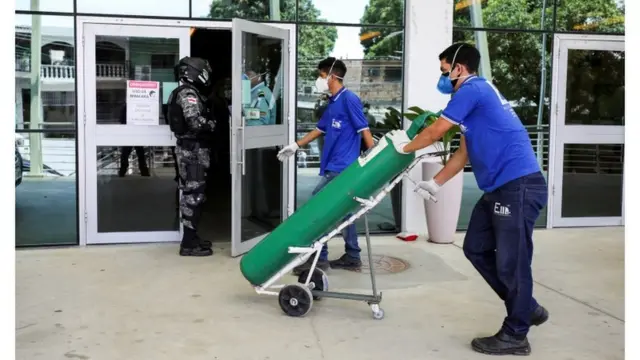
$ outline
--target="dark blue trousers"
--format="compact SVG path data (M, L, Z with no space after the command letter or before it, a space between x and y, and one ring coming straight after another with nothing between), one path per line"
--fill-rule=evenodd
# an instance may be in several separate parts
M353 223L345 228L342 232L343 238L345 242L345 253L354 259L360 259L361 248L359 248L357 231L355 223ZM321 190L330 182L337 177L340 173L326 171L321 180L311 194L316 195ZM325 243L321 251L319 258L319 260L326 261L328 260L328 245ZM345 219L351 216L349 213Z
M538 304L533 297L533 283L531 266L533 251L532 232L536 221L547 200L547 184L542 174L538 172L514 180L489 193L485 193L474 207L463 245L464 254L506 305L507 314L502 327L503 331L514 336L526 336L529 330L531 317Z

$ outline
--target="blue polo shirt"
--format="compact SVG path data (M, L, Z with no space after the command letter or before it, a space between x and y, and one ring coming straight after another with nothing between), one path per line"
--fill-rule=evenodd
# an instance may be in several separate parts
M363 112L363 107L361 102L357 95L344 87L334 95L330 97L327 107L317 125L317 129L323 133L325 138L321 157L320 174L322 177L326 171L335 172L341 172L355 161L360 156L361 136L361 132L365 130L369 129L367 119Z
M451 122L460 126L462 132L465 137L469 159L479 188L486 192L491 192L512 180L540 171L538 163L528 134L521 121L509 103L492 83L481 77L474 76L467 79L454 94L442 113L442 117Z

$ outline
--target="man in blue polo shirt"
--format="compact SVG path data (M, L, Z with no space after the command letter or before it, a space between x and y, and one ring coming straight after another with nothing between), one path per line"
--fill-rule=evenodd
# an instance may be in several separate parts
M530 326L543 324L548 318L548 312L532 297L533 285L531 264L533 251L532 234L535 222L547 201L547 186L534 152L527 132L509 103L491 82L476 75L480 60L480 55L477 49L467 44L454 44L440 55L442 74L437 86L442 93L453 94L441 117L410 141L404 132L394 132L392 136L396 149L402 153L409 153L426 147L439 140L445 132L455 125L460 127L462 134L459 148L452 156L443 169L430 180L420 182L416 188L417 193L434 196L445 183L464 168L469 160L479 188L485 192L474 207L463 245L464 254L506 305L507 315L499 332L493 336L473 339L472 346L474 350L482 353L500 355L508 354L528 355L531 351L527 336Z
M283 148L278 155L278 160L283 161L295 154L297 150L324 134L324 145L321 157L320 174L322 178L312 193L313 196L318 192L358 158L360 154L362 139L367 148L371 148L374 144L367 120L363 112L363 106L357 95L343 86L343 79L347 70L343 62L331 57L320 62L318 66L319 77L316 81L317 92L324 93L328 91L331 95L326 108L315 129L310 132L301 139ZM328 262L328 250L325 243L316 266L324 270L330 268L357 269L361 268L360 250L355 223L343 230L343 237L345 241L345 254L336 260ZM310 268L313 256L307 262L294 269L294 274L298 275Z

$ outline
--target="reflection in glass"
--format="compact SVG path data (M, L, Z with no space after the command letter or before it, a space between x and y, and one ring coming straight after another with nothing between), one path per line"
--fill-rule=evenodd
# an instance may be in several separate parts
M123 0L95 1L94 0L77 0L77 11L85 13L106 14L140 15L145 16L187 17L189 16L189 0L135 0L137 1Z
M485 1L477 0L455 0L454 17L454 26L461 27L487 28L530 29L538 30L543 29L551 30L553 26L553 1L541 2L543 1L532 2L524 0L489 0ZM540 26L544 20L544 26Z
M582 50L570 49L568 53L567 72L567 85L565 119L565 124L578 125L624 125L625 107L625 51Z
M16 197L15 224L16 228L15 239L16 246L53 245L70 245L77 244L76 167L76 140L74 134L46 133L17 133L15 150Z
M166 121L162 107L162 101L175 86L173 69L179 60L179 39L96 36L96 120L98 125L119 124L127 124L126 98L127 94L127 80L154 81L159 82L160 92L158 102L159 125L165 125Z
M545 101L541 112L539 105L542 72L540 66L542 38L540 34L520 32L481 32L486 34L488 41L488 53L480 56L490 59L490 73L479 74L486 78L491 79L497 88L510 103L520 118L524 125L549 124L549 103L551 71L546 70L545 95ZM454 31L454 42L464 41L476 45L476 37L479 32L467 31ZM547 69L551 69L551 41L547 41L547 47L544 62ZM523 62L522 59L530 59ZM435 83L438 79L433 79Z
M383 33L367 38L359 35L368 31L356 28L310 25L300 25L299 30L300 45L305 41L317 52L313 53L298 52L297 121L297 139L301 138L315 127L328 105L328 94L318 94L314 85L317 75L317 64L328 56L337 40L337 34L353 37L360 46L341 50L346 53L332 53L346 64L347 71L343 85L358 95L363 103L363 111L368 120L373 136L378 139L390 130L400 128L400 124L387 117L387 108L393 107L400 111L402 104L402 32L398 29L388 29ZM320 180L319 173L320 158L323 146L323 137L297 151L296 203L298 208L308 201L314 188ZM401 223L401 187L397 186L370 214L369 219L371 231L399 231ZM364 231L364 219L359 219L356 224L359 232ZM318 41L311 41L317 37L324 36Z
M15 82L16 86L15 97L15 124L16 130L28 129L37 130L43 129L61 131L53 133L49 136L60 137L67 137L75 131L76 112L74 91L75 81L75 75L73 17L59 16L44 16L16 15L15 40ZM39 138L35 136L32 140L34 144ZM43 83L54 84L44 87ZM32 35L39 32L40 36ZM30 81L34 78L40 81Z
M402 26L404 17L404 0L367 1L348 1L340 2L321 0L299 0L298 17L301 21L318 21L316 20L307 18L316 16L328 22L348 24L372 24L392 26Z
M556 30L561 31L565 31L611 33L624 33L625 29L625 0L619 0L589 1L575 0L557 0L557 13Z
M192 0L192 17L199 18L205 17L215 19L226 19L239 18L249 20L293 21L295 20L295 8L296 0ZM299 0L301 4L310 0Z
M246 241L267 233L276 228L282 221L282 165L277 158L278 147L250 149L245 151L246 161L245 174L242 181L242 193L241 240Z
M562 199L561 217L603 217L622 216L624 144L564 144Z
M282 124L283 114L282 92L283 81L282 77L283 71L283 61L282 56L283 40L250 33L243 33L243 45L242 52L243 70L241 98L245 122L245 126L256 126Z
M100 146L97 151L98 232L105 232L177 231L179 229L177 201L178 192L175 163L170 147L110 147Z

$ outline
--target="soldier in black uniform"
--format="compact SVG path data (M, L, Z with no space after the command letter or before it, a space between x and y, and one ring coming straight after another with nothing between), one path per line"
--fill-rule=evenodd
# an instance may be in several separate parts
M181 256L207 256L212 255L211 242L202 240L196 235L205 199L205 191L207 170L210 166L210 149L212 145L215 126L215 121L210 110L206 104L209 95L212 89L212 70L207 60L199 58L186 57L181 59L176 68L179 85L169 96L168 103L168 115L170 128L178 140L175 149L179 173L181 194L180 205L184 233L179 252Z

